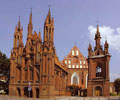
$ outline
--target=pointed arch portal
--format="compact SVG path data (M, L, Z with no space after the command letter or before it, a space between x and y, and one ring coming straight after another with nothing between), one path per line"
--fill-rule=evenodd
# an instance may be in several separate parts
M71 85L74 84L79 84L79 76L77 72L74 72L71 77Z

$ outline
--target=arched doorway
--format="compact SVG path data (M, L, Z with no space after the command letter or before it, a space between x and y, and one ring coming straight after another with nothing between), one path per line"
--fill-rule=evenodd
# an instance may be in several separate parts
M28 87L25 87L24 90L24 96L27 97L31 97L32 99L33 95L32 88L31 91L28 91Z
M36 88L36 98L39 98L39 88Z
M102 88L100 86L96 86L95 89L95 96L102 96Z
M78 95L78 90L79 92L78 88L79 82L79 74L76 72L74 72L71 77L71 85L73 85L72 88L73 88L72 93L72 95L75 95L73 96Z
M29 87L25 87L24 90L24 95L25 97L29 97L28 88Z
M17 88L18 97L19 96L21 96L21 93L20 88Z
M80 84L79 83L79 75L75 72L74 72L71 77L71 85L75 84L76 85Z

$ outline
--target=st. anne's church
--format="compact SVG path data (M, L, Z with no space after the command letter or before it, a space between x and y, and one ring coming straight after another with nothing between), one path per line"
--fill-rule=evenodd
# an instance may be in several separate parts
M88 57L84 57L77 46L76 45L73 47L68 55L64 57L63 61L59 61L56 51L54 43L54 18L51 17L51 12L49 8L49 10L44 23L44 30L43 41L41 37L41 32L36 33L38 32L34 31L33 33L32 14L32 10L30 13L28 28L27 35L27 40L25 46L23 43L23 28L22 28L20 20L19 19L18 24L15 28L13 43L13 48L11 52L10 63L10 74L9 95L12 96L28 97L39 98L52 98L56 96L63 96L68 95L67 87L71 85L76 85L80 87L87 92L87 96L109 96L109 66L110 56L108 48L109 48L109 45L106 39L103 50L100 40L101 38L98 24L97 27L95 37L95 42L96 44L93 50L92 47L89 43L88 52Z

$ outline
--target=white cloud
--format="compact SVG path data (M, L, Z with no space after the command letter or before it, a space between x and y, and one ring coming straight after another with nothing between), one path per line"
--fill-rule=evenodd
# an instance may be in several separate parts
M118 73L110 73L110 81L114 82L115 79L120 78L120 74Z
M101 39L102 44L104 44L105 40L106 38L111 48L118 50L120 53L120 28L118 28L114 29L108 26L102 25L104 26L100 26L99 29L100 33L102 38ZM94 40L95 35L96 31L96 27L95 27L92 25L88 27L89 32L89 36L91 40Z

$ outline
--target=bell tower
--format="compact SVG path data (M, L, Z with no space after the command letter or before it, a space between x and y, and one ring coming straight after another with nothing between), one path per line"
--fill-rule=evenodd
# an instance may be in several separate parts
M93 51L92 48L91 44L89 44L88 51L88 86L87 95L90 96L109 96L109 63L111 55L109 53L109 49L108 51L109 45L110 44L108 44L106 39L104 46L104 51L103 49L101 43L100 45L100 40L101 38L99 30L99 26L97 24L97 30L95 36L95 46Z

